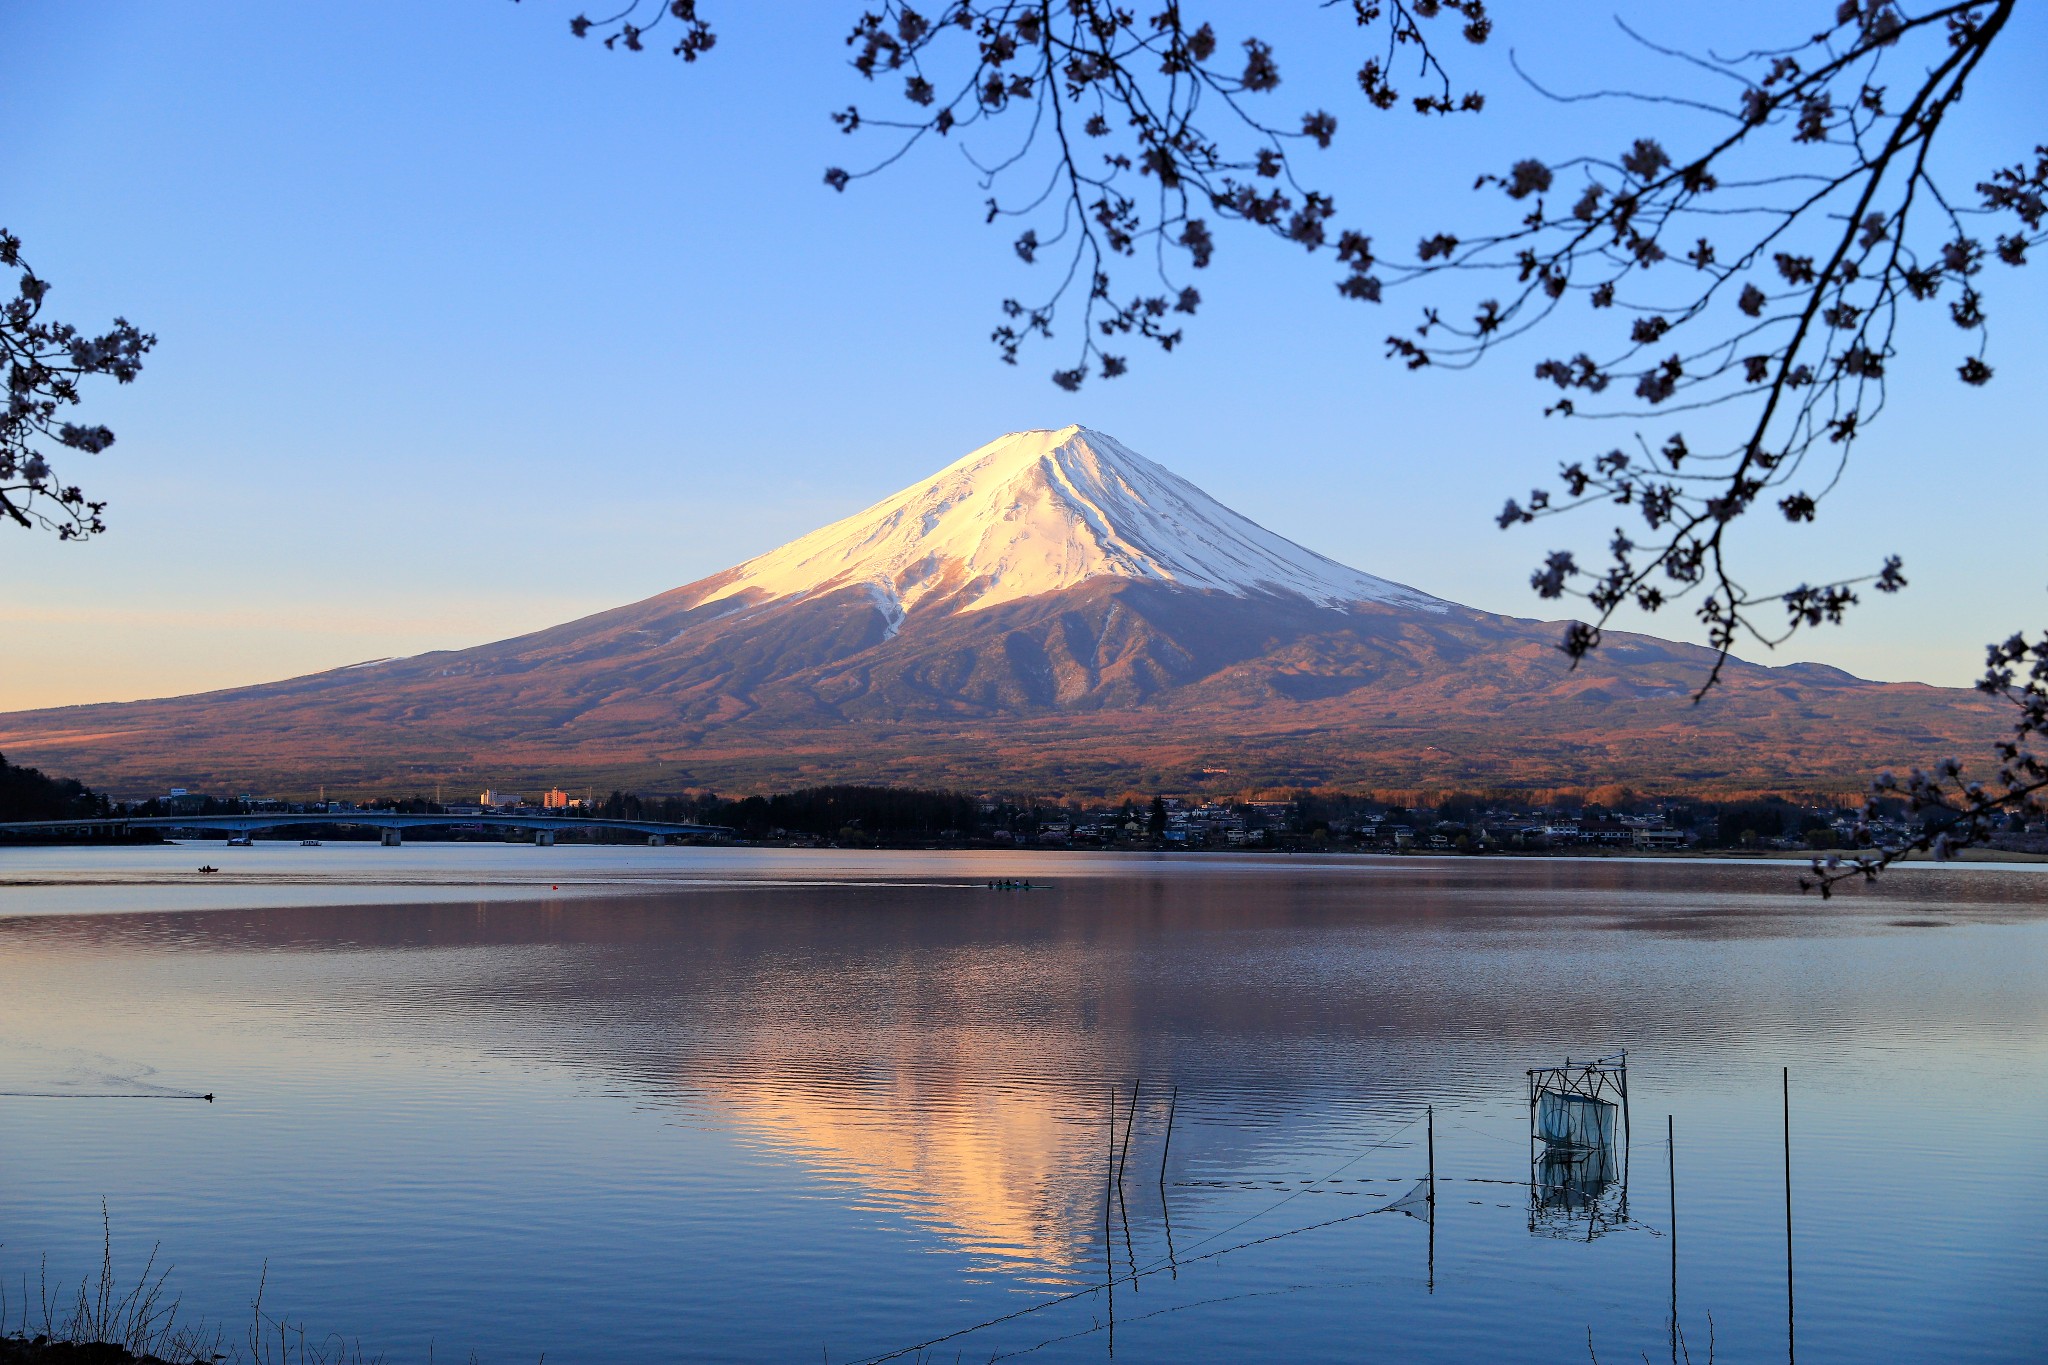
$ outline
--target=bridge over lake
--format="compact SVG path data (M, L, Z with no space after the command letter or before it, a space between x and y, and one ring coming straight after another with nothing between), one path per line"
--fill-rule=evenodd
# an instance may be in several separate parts
M328 811L92 818L0 823L0 834L68 834L83 838L116 838L140 829L194 832L221 830L246 836L260 830L346 826L378 829L386 846L400 846L403 830L425 828L501 828L533 831L536 845L551 846L563 832L606 830L643 834L651 845L688 837L730 838L736 832L729 827L664 821L550 816L512 813L448 814L371 811Z

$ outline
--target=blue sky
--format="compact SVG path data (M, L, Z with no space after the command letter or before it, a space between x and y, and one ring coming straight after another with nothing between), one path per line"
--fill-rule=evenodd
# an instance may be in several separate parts
M1382 359L1379 339L1411 318L1406 300L1375 313L1335 296L1329 263L1242 231L1226 232L1187 346L1170 358L1139 354L1131 376L1068 396L1046 382L1064 349L1004 368L984 341L1001 297L1033 287L956 148L937 144L841 196L821 185L823 167L859 160L827 111L885 99L843 64L853 5L707 5L722 39L703 62L614 54L567 36L565 4L455 0L437 5L11 4L0 10L10 137L0 144L0 220L21 236L60 317L91 324L120 311L162 338L139 383L91 402L121 442L74 474L112 503L108 535L83 547L1 533L0 708L165 695L501 637L649 595L705 575L868 504L1006 430L1080 422L1110 432L1278 532L1359 567L1486 609L1545 616L1525 582L1545 548L1598 542L1598 525L1494 530L1499 504L1607 438L1543 420L1525 355L1471 373L1411 375ZM1797 580L1903 553L1914 587L1772 657L1825 660L1869 676L1967 683L1986 640L2042 620L2048 576L2036 535L2006 530L2014 511L2048 504L2038 396L2048 382L2048 299L2040 266L1997 276L1991 302L1998 381L1979 393L1954 384L1948 338L1900 368L1890 412L1859 448L1849 483L1815 530L1754 532L1755 581ZM1611 26L1616 5L1502 6L1494 44L1451 54L1493 100L1484 119L1427 121L1366 110L1349 78L1360 57L1344 18L1311 5L1216 7L1227 37L1254 18L1282 60L1281 112L1327 105L1341 120L1338 144L1312 163L1346 214L1391 243L1487 218L1473 174L1619 141L1635 124L1612 106L1549 105L1514 81L1507 53L1560 89L1613 84L1621 70L1669 81ZM2027 10L1953 132L1958 156L1988 169L2048 138L2048 24ZM1640 4L1619 9L1659 38L1692 45L1733 38L1729 17ZM1788 24L1788 39L1814 24L1800 6L1737 7ZM1693 639L1689 619L1665 613L1647 628Z

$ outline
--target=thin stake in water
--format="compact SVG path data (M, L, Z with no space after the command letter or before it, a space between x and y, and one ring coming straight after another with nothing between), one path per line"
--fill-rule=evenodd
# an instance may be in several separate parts
M1434 1239L1436 1204L1436 1178L1434 1160L1433 1121L1433 1104L1426 1107L1426 1135L1428 1170L1428 1211L1427 1290L1433 1296L1434 1284Z
M1133 1096L1126 1119L1121 1152L1116 1167L1116 1183L1121 1194L1123 1186L1123 1179L1127 1162L1133 1126L1138 1105L1141 1081L1133 1081Z
M1105 1266L1105 1282L1107 1289L1108 1317L1108 1354L1114 1356L1114 1289L1115 1279L1111 1235L1111 1203L1114 1191L1116 1140L1116 1110L1118 1094L1117 1087L1112 1086L1110 1092L1108 1143L1106 1150L1104 1228Z
M1163 1144L1159 1177L1159 1186L1167 1247L1169 1254L1169 1268L1173 1278L1177 1280L1177 1261L1174 1249L1166 1178L1168 1159L1177 1105L1177 1086L1171 1090L1167 1128Z
M1134 1081L1132 1099L1126 1117L1122 1146L1115 1170L1116 1200L1123 1227L1133 1291L1137 1289L1138 1275L1125 1198L1123 1178L1127 1164L1130 1143L1138 1105L1140 1082Z

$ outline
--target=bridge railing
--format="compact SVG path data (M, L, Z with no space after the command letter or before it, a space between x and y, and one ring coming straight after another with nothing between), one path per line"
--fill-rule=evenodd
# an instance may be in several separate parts
M340 812L273 812L176 816L124 816L0 823L0 833L46 833L140 829L220 829L238 832L287 827L350 825L378 828L487 827L531 829L555 832L602 829L652 835L730 837L737 835L731 827L672 822L514 814L461 814L369 811Z

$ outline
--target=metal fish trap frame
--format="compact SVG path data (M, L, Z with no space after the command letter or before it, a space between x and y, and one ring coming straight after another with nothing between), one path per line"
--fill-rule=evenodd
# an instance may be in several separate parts
M1530 1227L1532 1234L1591 1238L1627 1221L1627 1164L1629 1129L1627 1059L1625 1050L1612 1056L1527 1070L1531 1148Z

